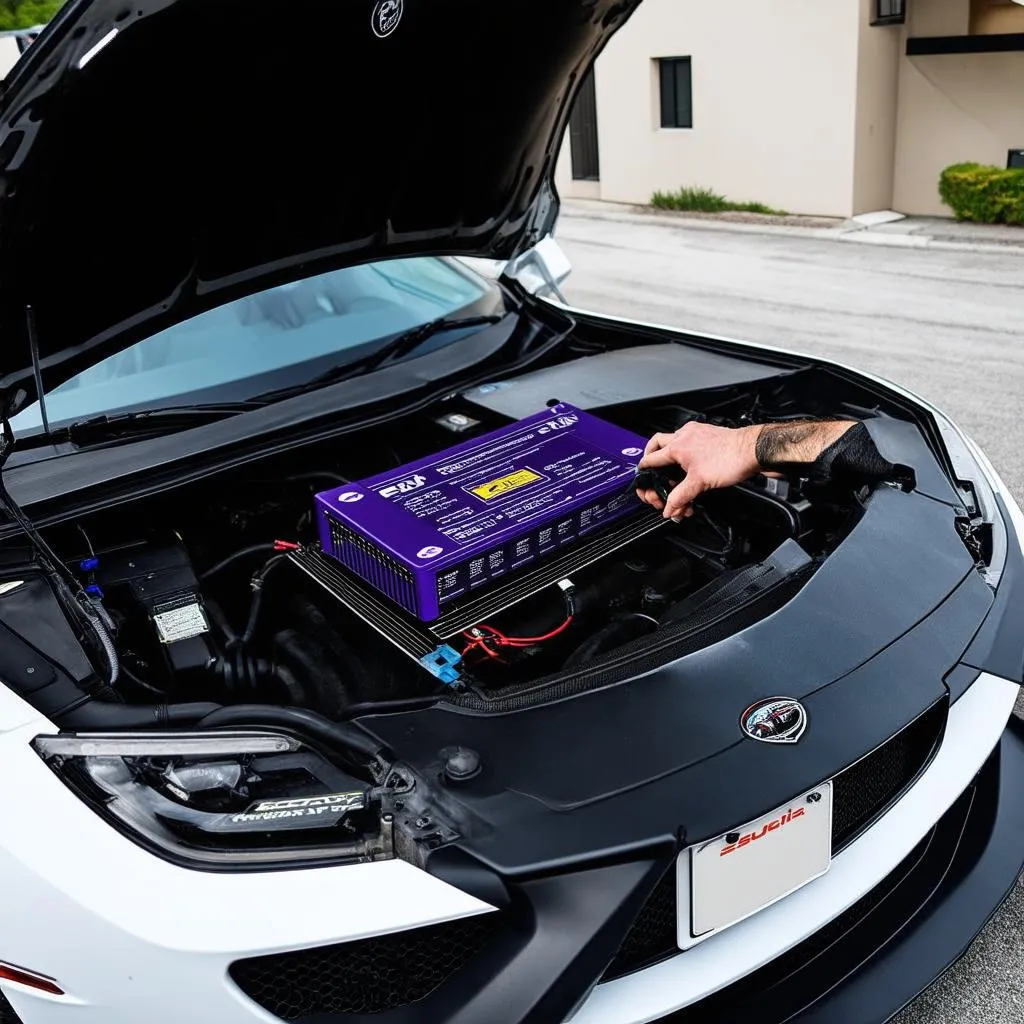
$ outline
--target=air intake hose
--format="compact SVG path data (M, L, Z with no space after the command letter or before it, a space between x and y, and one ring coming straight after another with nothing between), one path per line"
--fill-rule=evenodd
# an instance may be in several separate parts
M262 726L284 730L294 734L304 735L331 748L340 749L363 758L368 762L390 757L390 753L385 746L356 725L342 722L333 722L310 710L269 705L239 705L221 708L206 716L198 723L201 728L250 727Z

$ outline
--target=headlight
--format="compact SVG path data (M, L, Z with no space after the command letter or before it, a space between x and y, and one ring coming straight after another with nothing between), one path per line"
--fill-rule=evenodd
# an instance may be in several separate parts
M372 788L344 772L298 741L282 734L238 733L195 733L40 736L32 745L48 765L80 797L132 839L176 861L210 869L304 865L313 862L355 862L391 857L390 821L382 821Z

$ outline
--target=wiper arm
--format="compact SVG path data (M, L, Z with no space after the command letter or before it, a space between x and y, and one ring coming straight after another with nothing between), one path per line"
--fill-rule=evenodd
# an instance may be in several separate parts
M439 318L406 331L394 338L367 358L364 365L359 367L358 372L368 372L400 359L409 354L430 338L440 333L459 329L496 324L505 318L505 314L492 314L458 318ZM356 369L357 363L338 369L347 372Z
M263 402L241 401L233 403L207 404L150 409L114 415L102 415L74 422L63 430L52 432L58 435L64 433L68 441L78 446L130 436L135 438L163 434L224 419L262 407Z
M301 384L282 389L259 396L262 402L274 402L331 384L341 382L393 364L408 355L432 337L443 332L499 323L512 314L505 313L459 318L439 318L413 328L398 335L364 358L334 366L325 372Z

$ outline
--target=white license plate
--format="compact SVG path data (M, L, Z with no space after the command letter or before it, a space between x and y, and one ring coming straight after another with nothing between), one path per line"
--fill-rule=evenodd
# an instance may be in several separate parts
M681 854L690 857L691 896L688 920L679 922L680 938L688 934L695 938L738 922L789 894L827 872L831 858L832 786L829 781L756 820ZM680 901L681 910L685 913L685 901Z

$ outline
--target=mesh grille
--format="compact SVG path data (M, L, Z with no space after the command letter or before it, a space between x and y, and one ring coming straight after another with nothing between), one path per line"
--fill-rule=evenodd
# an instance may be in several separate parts
M290 1022L316 1014L327 1013L371 1014L384 1012L425 998L462 967L496 934L503 921L497 912L355 942L236 961L230 968L230 975L245 994L270 1013Z
M833 853L837 853L873 822L914 780L927 764L942 735L948 707L943 701L925 713L889 741L836 777L834 781L832 837ZM629 931L615 959L604 974L602 981L612 980L678 954L676 918L676 873L673 865L657 885Z
M851 841L885 810L888 805L905 790L926 765L942 734L948 706L942 701L926 712L889 741L836 777L834 783L832 837L834 854Z
M0 1024L22 1024L22 1018L17 1014L4 994L0 991Z
M657 962L678 951L677 943L676 898L676 870L674 862L658 883L622 944L615 958L604 973L602 980L607 981L633 972Z

